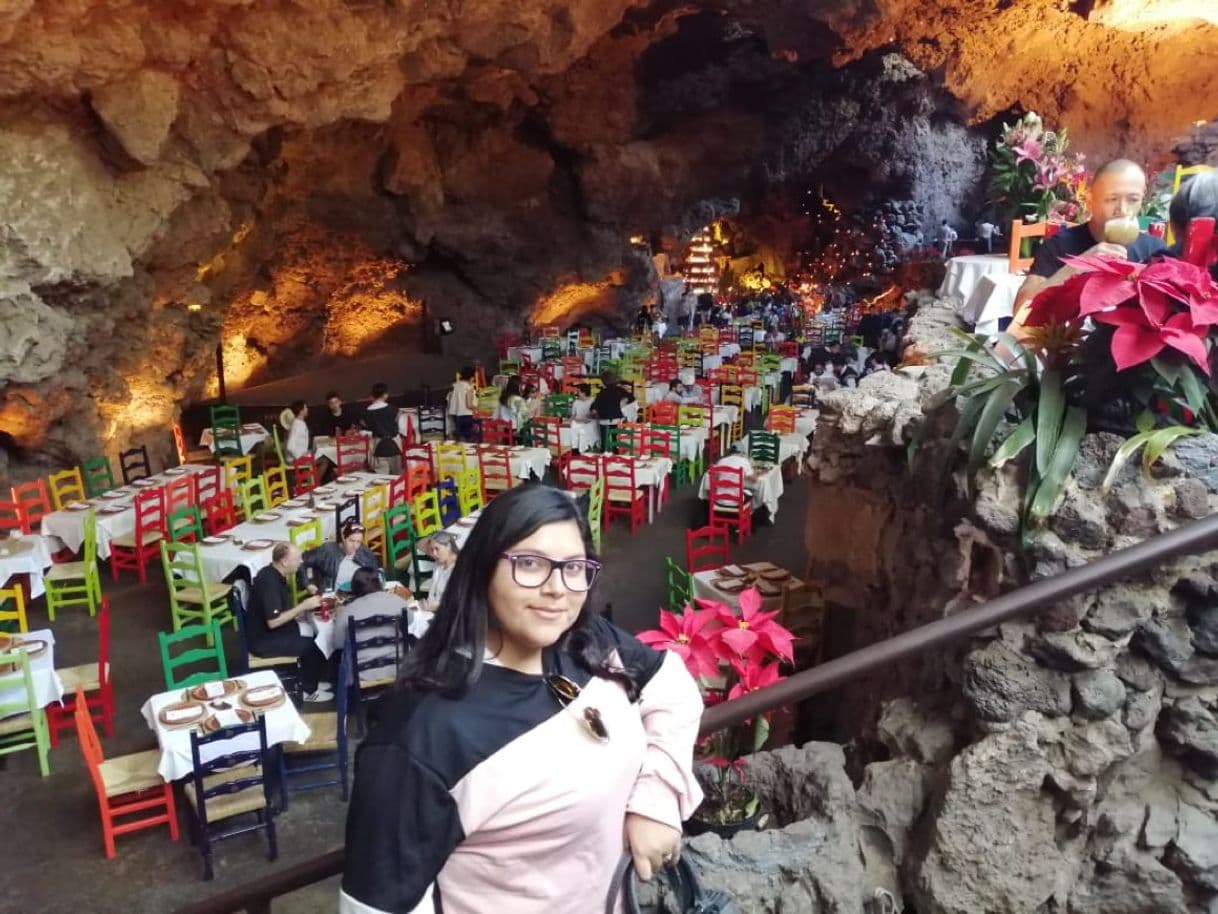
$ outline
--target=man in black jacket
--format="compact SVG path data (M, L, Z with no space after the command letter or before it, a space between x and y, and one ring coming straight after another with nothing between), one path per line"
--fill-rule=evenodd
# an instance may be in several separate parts
M397 475L401 473L401 452L397 441L398 435L397 410L388 404L388 387L383 383L377 383L372 389L373 400L366 409L362 420L364 427L372 432L371 464L374 473Z
M311 634L306 634L301 624L307 621L301 617L320 606L321 598L312 593L294 605L287 580L301 567L302 558L300 550L293 544L281 542L273 547L271 564L261 569L252 580L249 605L245 611L248 646L251 654L262 657L295 656L299 658L301 683L305 702L324 702L333 698L333 690L318 683L325 659Z

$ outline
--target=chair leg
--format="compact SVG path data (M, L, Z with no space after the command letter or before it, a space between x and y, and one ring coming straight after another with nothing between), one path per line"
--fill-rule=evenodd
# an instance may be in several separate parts
M103 809L101 813L102 817L102 822L104 854L107 859L113 859L116 855L116 849L113 831L113 823L109 809Z
M164 792L166 804L166 812L171 840L175 842L179 841L179 825L177 817L177 811L174 793L174 788L172 784L166 784L164 788Z

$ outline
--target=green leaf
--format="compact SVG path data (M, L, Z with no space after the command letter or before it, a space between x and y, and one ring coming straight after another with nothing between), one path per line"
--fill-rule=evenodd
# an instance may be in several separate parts
M1150 438L1155 433L1152 429L1135 435L1126 440L1117 450L1101 484L1101 491L1107 492L1111 487L1128 461Z
M1060 372L1055 369L1046 369L1041 377L1037 414L1036 459L1037 470L1042 478L1048 477L1051 458L1055 451L1063 420L1064 398L1061 381Z
M1144 409L1140 411L1135 419L1135 427L1139 433L1144 433L1153 430L1155 426L1155 416L1150 410Z
M1180 372L1179 379L1180 387L1183 392L1189 407L1194 413L1199 413L1203 410L1207 396L1197 377L1196 373L1191 366L1183 366Z
M1036 378L1039 366L1033 353L1012 335L1006 332L1000 332L994 336L998 344L1005 347L1015 358L1023 361L1024 366L1030 377Z
M1179 438L1200 434L1200 430L1184 426L1171 426L1151 432L1146 444L1142 461L1143 471L1148 474L1150 469Z
M987 393L1004 385L1013 382L1017 382L1022 390L1028 384L1023 370L1007 373L976 380L961 386L956 391L957 396L969 396L980 393Z
M1150 360L1153 369L1169 384L1173 386L1178 382L1183 366L1178 362L1173 362L1157 356Z
M984 461L985 451L993 437L998 426L1017 393L1025 386L1016 380L1008 380L989 393L974 430L968 461L968 472L971 477Z
M1035 438L1035 428L1033 417L1029 416L1022 421L1002 443L996 450L989 462L991 466L997 468L1019 455Z
M1030 517L1035 520L1042 520L1049 515L1073 468L1081 441L1086 428L1086 413L1081 407L1069 406L1066 410L1061 429L1048 463L1048 468L1032 502L1029 512Z
M770 735L770 725L767 717L763 715L755 719L754 726L753 751L757 752L764 746Z

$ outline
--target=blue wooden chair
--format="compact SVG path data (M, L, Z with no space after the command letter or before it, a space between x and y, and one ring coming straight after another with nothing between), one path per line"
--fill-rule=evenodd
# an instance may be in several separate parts
M335 712L310 712L302 715L312 732L305 743L284 743L279 754L279 773L282 809L286 811L289 804L288 794L339 785L342 802L348 800L348 750L347 721L350 696L350 687L354 680L349 652L343 650L339 670ZM334 771L336 776L321 780L310 778L301 780L300 775Z

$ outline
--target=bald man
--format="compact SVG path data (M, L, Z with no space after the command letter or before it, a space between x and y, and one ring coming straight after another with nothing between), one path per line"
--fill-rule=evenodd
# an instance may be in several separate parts
M1087 223L1068 228L1045 240L1038 250L1028 275L1017 295L1012 330L1016 330L1026 316L1026 306L1034 296L1044 288L1061 283L1078 271L1062 263L1063 256L1106 255L1141 263L1166 249L1162 240L1141 232L1133 244L1128 247L1103 241L1105 224L1110 218L1137 217L1141 209L1147 186L1146 176L1138 164L1129 160L1117 159L1102 166L1094 175L1089 194L1090 219Z

